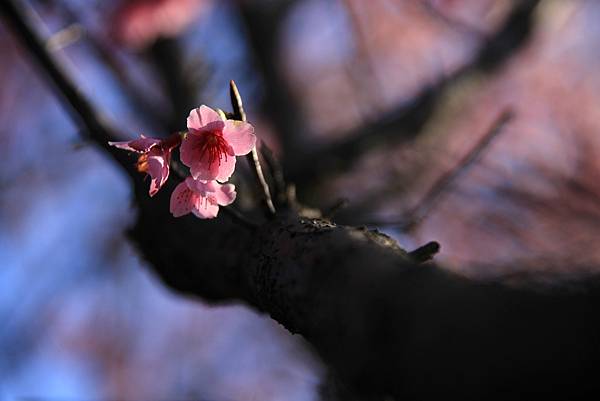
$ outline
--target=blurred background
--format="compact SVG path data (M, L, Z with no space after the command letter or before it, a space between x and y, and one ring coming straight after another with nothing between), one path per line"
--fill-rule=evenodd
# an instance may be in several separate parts
M600 157L600 2L593 0L109 0L23 0L36 11L49 50L67 61L68 72L102 114L132 135L163 136L184 127L188 111L202 103L228 110L228 81L235 78L258 134L277 154L301 201L324 210L344 201L335 218L337 223L375 227L395 237L408 250L434 239L443 245L436 262L448 269L478 279L518 276L568 279L587 274L600 264ZM135 220L131 190L124 174L99 151L87 145L36 65L0 18L0 400L316 400L326 371L304 342L267 318L239 305L211 306L174 294L158 281L126 239L126 228ZM498 117L509 111L512 117L499 126Z

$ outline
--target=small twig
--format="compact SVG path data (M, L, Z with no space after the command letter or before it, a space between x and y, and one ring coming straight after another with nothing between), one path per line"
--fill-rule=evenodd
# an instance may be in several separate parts
M457 31L463 32L468 35L470 35L478 39L484 39L487 37L487 33L481 29L468 23L456 18L450 16L443 12L429 1L424 1L420 3L423 8L431 17L436 19L445 25Z
M47 39L46 44L47 49L51 52L58 51L67 47L75 43L80 40L84 33L84 29L79 23L73 23L66 27L55 33L49 38Z
M438 242L432 241L408 253L409 257L411 257L415 262L419 263L423 263L432 259L433 259L434 255L438 253L440 249L440 245Z
M347 207L349 203L349 200L345 198L341 198L334 204L325 211L323 213L323 217L331 219L332 218L341 210Z
M281 165L275 156L272 150L267 146L265 142L261 142L260 151L270 173L274 183L275 195L275 200L278 206L280 205L284 207L288 206L290 202L287 191L287 186L284 175L282 166Z
M408 232L414 230L426 216L437 204L448 190L457 180L481 155L483 151L487 148L503 129L508 122L514 117L514 113L508 109L503 111L491 126L488 131L463 158L459 161L457 165L438 178L419 202L417 202L416 206L408 212L401 218L397 220L393 219L380 222L371 222L368 224L377 225L397 226L401 231Z
M263 199L270 216L275 215L276 211L272 199L269 186L265 179L261 166L256 146L252 150L250 154L247 155L247 159L250 165L258 185L262 190ZM232 79L230 82L230 96L235 119L242 121L246 121L246 115L243 106L243 102L235 83Z

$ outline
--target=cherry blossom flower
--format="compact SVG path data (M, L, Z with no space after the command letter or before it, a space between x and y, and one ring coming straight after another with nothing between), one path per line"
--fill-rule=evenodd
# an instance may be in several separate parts
M220 184L216 181L211 181L195 180L191 177L187 177L185 181L179 184L172 193L170 201L170 211L174 217L180 217L191 212L198 217L203 219L214 218L218 215L219 205L224 206L231 204L236 198L235 186L232 184Z
M208 181L213 180L224 182L228 180L233 173L235 168L236 156L246 155L252 150L256 142L253 125L245 122L234 120L223 120L215 110L203 105L191 111L187 121L188 133L181 144L181 161L190 168L191 175L196 179Z
M130 47L139 49L147 46L160 37L174 37L182 32L195 21L197 17L205 11L210 2L206 0L123 0L115 13L113 30L117 40Z
M142 135L137 139L131 141L117 142L109 142L110 145L118 148L135 152L140 154L136 166L138 171L144 173L148 174L151 178L149 193L150 196L154 196L167 180L169 176L171 155L173 148L179 145L181 138L179 134L174 134L164 140L152 138L148 138Z

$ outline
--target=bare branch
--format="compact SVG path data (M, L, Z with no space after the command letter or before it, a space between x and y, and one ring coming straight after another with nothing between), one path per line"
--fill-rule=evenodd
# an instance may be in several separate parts
M392 226L397 226L402 231L408 232L415 229L439 202L444 194L448 192L458 179L463 174L479 159L484 150L488 148L496 137L501 133L508 122L515 116L511 110L505 110L494 122L491 127L467 153L462 158L455 167L440 176L416 205L413 209L408 212L400 219L388 219L378 222L369 222L369 225Z

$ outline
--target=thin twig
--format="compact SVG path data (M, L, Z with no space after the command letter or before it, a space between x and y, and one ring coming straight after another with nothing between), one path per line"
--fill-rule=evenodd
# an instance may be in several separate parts
M84 29L79 23L73 23L68 26L53 34L48 38L46 42L46 46L50 52L55 52L63 49L75 43L80 40L84 33Z
M339 211L345 208L349 205L349 200L345 198L342 198L338 200L334 204L323 212L323 217L330 219L334 217Z
M503 129L508 122L514 117L514 113L507 109L502 112L500 116L496 119L487 132L463 158L458 162L456 166L438 178L423 197L416 205L416 206L399 219L390 219L386 221L378 222L371 222L368 224L378 225L397 226L401 231L408 232L415 229L420 223L431 211L465 171L478 160L483 152L493 141Z
M432 241L408 253L408 256L412 258L415 262L419 263L423 263L432 259L433 259L434 255L438 253L440 249L440 245L437 241Z
M425 11L431 16L452 29L466 34L478 39L484 39L487 37L487 33L481 29L457 18L448 15L441 10L429 1L424 1L419 3Z
M261 142L260 147L260 152L270 173L274 185L275 195L275 201L278 206L287 207L290 202L287 191L287 186L283 172L283 168L279 162L271 149L267 146L265 142Z
M272 199L269 186L265 179L261 166L256 146L252 149L251 153L247 155L247 159L250 165L258 185L262 189L263 200L268 211L271 216L275 215L276 211ZM235 83L232 79L230 82L230 96L235 119L242 121L246 121L246 115L243 106L243 102Z

